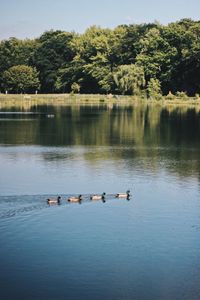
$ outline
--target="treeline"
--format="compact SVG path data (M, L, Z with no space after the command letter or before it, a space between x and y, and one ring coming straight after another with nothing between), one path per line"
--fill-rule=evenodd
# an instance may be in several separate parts
M183 92L190 96L200 93L200 21L194 21L190 19L184 19L164 26L158 23L131 25L121 25L113 30L92 26L81 35L74 32L54 31L47 31L37 39L29 40L22 40L11 38L0 42L0 91L11 93L31 92L52 93L100 93L104 94L111 93L119 94L140 95L151 97L156 97Z

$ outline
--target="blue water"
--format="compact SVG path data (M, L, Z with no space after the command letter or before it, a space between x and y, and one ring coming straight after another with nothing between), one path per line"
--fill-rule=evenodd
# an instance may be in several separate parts
M9 299L86 300L117 299L121 300L200 299L200 193L199 114L195 115L193 131L186 132L182 129L191 126L191 120L185 112L174 113L173 118L165 119L164 124L158 123L157 127L148 125L141 132L141 125L137 118L140 112L124 109L109 111L104 108L96 108L96 114L85 109L74 119L69 120L65 113L58 119L50 120L38 117L28 121L20 121L17 114L10 121L3 119L0 123L0 256L0 299ZM114 193L126 191L129 187L132 195L130 200L114 198ZM107 192L105 201L90 201L90 194ZM46 198L61 195L61 205L47 205ZM81 204L68 202L67 197L80 194L84 195ZM62 128L70 127L68 134L62 132ZM69 137L73 133L73 140ZM153 115L151 121L155 121Z

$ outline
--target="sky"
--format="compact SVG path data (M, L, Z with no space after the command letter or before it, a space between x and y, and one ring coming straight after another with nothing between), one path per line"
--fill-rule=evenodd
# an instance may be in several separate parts
M52 29L56 30L73 31L81 33L91 26L96 25L106 28L113 28L121 24L145 23L157 21L163 24L167 24L185 18L191 18L194 20L200 20L200 0L113 0L0 0L0 39L6 39L10 37L25 38L32 38L39 37L44 31Z

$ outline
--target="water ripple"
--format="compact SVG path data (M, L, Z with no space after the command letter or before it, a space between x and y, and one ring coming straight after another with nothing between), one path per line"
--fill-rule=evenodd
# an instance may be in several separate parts
M54 195L41 195L33 196L35 195L23 196L4 196L0 197L0 203L1 207L0 220L3 219L15 217L15 216L23 214L30 214L30 212L38 211L51 207L56 207L65 205L65 206L77 204L92 203L99 201L103 202L104 203L108 201L116 199L114 194L109 194L107 195L105 200L90 200L90 195L88 194L82 195L84 199L80 201L82 202L75 203L71 203L66 200L70 197L74 195L70 194L68 195L61 195L61 202L60 204L52 205L47 204L46 200L49 198L55 198L58 196ZM37 200L38 204L34 204ZM119 201L119 198L115 200ZM126 199L129 200L131 199Z

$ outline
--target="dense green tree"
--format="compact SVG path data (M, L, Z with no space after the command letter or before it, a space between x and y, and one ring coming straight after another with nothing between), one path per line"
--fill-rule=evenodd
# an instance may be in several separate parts
M39 72L39 76L41 84L41 92L56 92L58 85L56 85L57 77L58 77L59 69L65 64L71 61L73 57L73 53L71 48L70 48L69 44L73 37L75 33L69 33L61 31L55 31L51 30L51 31L46 32L40 37L38 41L39 45L36 50L33 57L32 61L32 65L36 67Z
M164 87L167 85L171 78L173 69L173 63L176 59L177 55L177 50L175 47L171 47L169 43L162 37L161 30L157 28L151 28L147 33L140 41L141 47L141 52L137 55L136 60L137 64L144 67L145 75L148 82L151 78L155 78L159 79L162 83Z
M82 89L85 92L90 92L95 93L96 91L105 93L109 92L112 88L113 83L112 76L112 72L113 66L111 58L111 40L113 36L113 32L109 29L102 29L95 26L91 26L84 34L73 40L73 45L74 49L77 53L73 60L73 65L78 68L78 72L75 74L79 75L79 81L81 81Z
M38 89L39 89L40 85L37 72L36 69L29 66L21 65L17 66L14 66L10 68L3 73L3 85L5 89L6 90L10 92L17 93L25 92L28 93L34 92Z
M166 95L171 92L175 94L182 91L192 96L200 92L200 21L194 21L190 19L183 19L164 26L158 23L143 24L121 25L112 30L93 26L89 28L82 34L71 33L58 30L45 32L41 37L35 40L26 40L22 41L14 38L0 42L0 86L2 91L3 83L3 75L5 71L14 66L24 65L36 67L41 85L41 93L67 92L71 92L72 83L77 83L80 87L80 93L115 93L138 94L141 89L146 88L147 92L159 83L162 93Z
M11 38L8 40L4 40L0 42L0 85L2 85L2 75L4 71L13 66L18 65L29 65L31 59L35 50L37 47L37 42L34 40L20 40L15 38Z
M118 26L114 31L115 36L120 29L122 34L118 35L118 46L115 51L113 48L113 52L116 53L116 59L119 63L117 64L122 65L129 64L133 64L136 62L136 58L139 53L140 53L141 49L141 44L140 42L143 37L147 34L150 29L159 27L158 26L158 24L151 23L149 24L140 24L122 25Z
M176 59L172 63L172 69L170 81L168 83L168 89L174 93L177 91L187 91L189 95L194 95L195 93L200 91L199 81L200 71L200 54L199 50L200 46L200 21L193 21L189 19L183 19L178 22L172 23L167 26L163 27L162 34L164 39L169 43L171 48L175 47L177 51Z

